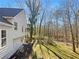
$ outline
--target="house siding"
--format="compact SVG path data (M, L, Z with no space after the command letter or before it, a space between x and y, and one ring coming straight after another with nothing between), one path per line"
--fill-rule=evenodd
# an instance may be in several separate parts
M4 58L2 59L6 59L9 58L14 52L15 54L15 52L24 42L25 38L24 38L26 34L25 30L27 22L27 21L24 10L21 11L21 12L12 19L11 20L12 24L14 24L14 22L17 22L18 26L17 24L17 30L14 30L14 26L10 27L12 28L7 27L7 44L5 49L3 47L0 51L2 50L6 50L4 51L5 52L0 55L1 56L2 56L1 58L0 56L0 59L3 57ZM22 30L22 26L23 28L23 33ZM4 28L5 28L5 27L4 26ZM6 53L6 51L7 51L7 52Z

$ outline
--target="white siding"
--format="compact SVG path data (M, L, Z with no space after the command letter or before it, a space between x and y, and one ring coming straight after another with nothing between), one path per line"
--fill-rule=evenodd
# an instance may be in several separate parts
M7 49L8 51L8 31L11 27L0 25L0 59L2 59L2 57L6 55L8 53ZM1 30L6 30L7 33L6 34L7 40L6 38L7 42L6 40L6 45L3 47L1 47Z
M24 13L24 11L22 11L12 19L12 23L14 24L14 22L17 22L18 26L17 30L14 30L14 26L11 27L13 28L9 28L8 26L7 33L7 47L6 48L2 48L0 51L3 50L4 50L8 51L3 53L0 55L1 56L3 57L3 56L8 57L10 57L19 47L23 44L22 39L25 39L22 37L24 37L26 33L25 34L26 22L26 17ZM22 33L22 26L24 30L23 31ZM7 27L1 26L5 28L4 29ZM2 29L2 28L1 27L1 29ZM1 34L0 33L0 35L1 35ZM0 53L1 53L2 52L0 52ZM6 56L6 54L7 54L7 55ZM0 59L1 59L1 58L0 57ZM6 58L4 58L4 59L5 59Z

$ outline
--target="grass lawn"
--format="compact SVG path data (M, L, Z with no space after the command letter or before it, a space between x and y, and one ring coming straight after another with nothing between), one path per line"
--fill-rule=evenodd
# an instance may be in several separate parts
M51 45L49 45L47 46L49 49L56 53L58 56L60 56L62 59L79 59L79 54L77 54L72 51L72 47L71 46L67 46L64 43L61 43L61 42L56 42L57 43L57 46L51 46ZM38 58L42 58L43 57L44 59L60 59L53 53L51 51L47 50L43 45L41 45L41 49L40 49L40 45L38 45L34 48L34 50L36 52ZM48 52L48 51L50 51ZM77 49L78 50L78 49ZM77 52L78 52L78 51Z

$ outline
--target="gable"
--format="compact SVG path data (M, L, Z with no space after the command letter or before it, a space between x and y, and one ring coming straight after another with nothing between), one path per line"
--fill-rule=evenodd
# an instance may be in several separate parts
M12 23L11 23L6 19L2 17L0 17L0 22L2 22L12 25Z
M12 23L10 23L7 19L3 18L3 16L6 17L14 17L24 9L11 8L0 8L0 22L2 22L12 25Z

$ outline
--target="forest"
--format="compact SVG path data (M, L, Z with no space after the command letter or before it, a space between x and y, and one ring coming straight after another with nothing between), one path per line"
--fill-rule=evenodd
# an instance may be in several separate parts
M29 59L79 59L79 0L61 0L61 3L59 7L57 7L49 9L50 5L49 7L48 2L50 0L47 0L47 2L45 6L43 6L44 4L43 5L42 0L26 0L26 5L29 11L29 19L28 17L29 24L27 24L28 29L27 27L27 29L28 33L26 41L27 42L31 44L31 48L33 48L29 51L31 51L29 54Z

